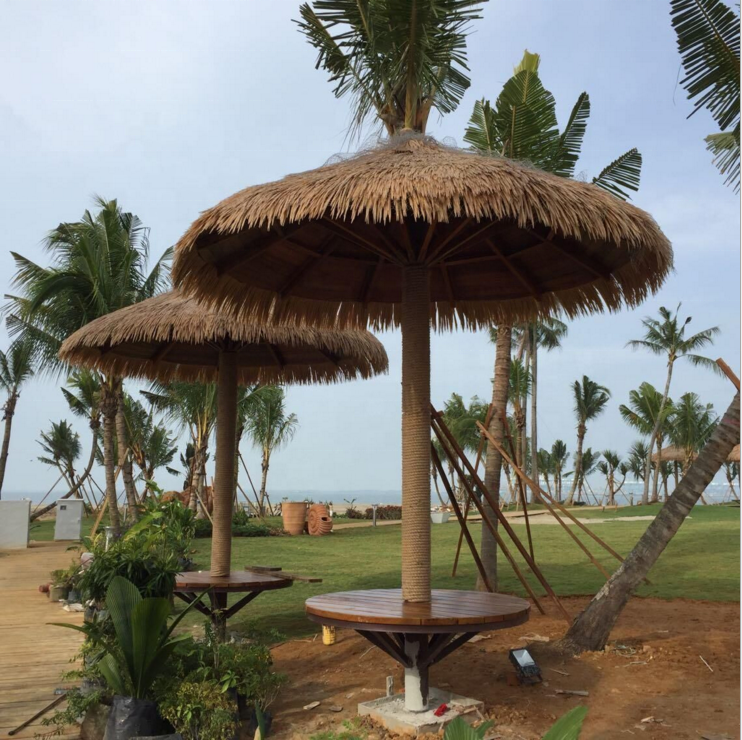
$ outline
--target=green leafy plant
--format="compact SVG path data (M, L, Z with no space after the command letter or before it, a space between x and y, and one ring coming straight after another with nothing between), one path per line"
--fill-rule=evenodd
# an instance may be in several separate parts
M97 662L97 668L115 694L141 699L150 698L153 684L158 675L168 669L168 660L179 641L186 640L187 636L171 637L173 630L190 609L204 597L205 593L191 604L169 625L170 604L168 599L159 597L143 598L135 584L120 576L115 576L108 587L105 600L115 634L115 642ZM84 625L58 624L84 633L88 637L95 640L94 625Z
M495 723L488 721L476 727L472 726L459 716L454 719L447 727L444 736L444 740L483 740L488 729Z
M234 737L237 729L237 706L233 699L224 691L219 683L213 680L189 681L181 683L173 694L160 701L158 705L161 715L172 724L176 731L180 733L185 740L229 740Z
M310 736L309 740L366 740L368 733L362 728L360 717L353 720L344 722L342 731L338 732L332 731L327 731L315 734Z
M587 714L588 708L584 706L579 706L574 708L560 718L547 732L541 740L577 740L580 735L583 723Z

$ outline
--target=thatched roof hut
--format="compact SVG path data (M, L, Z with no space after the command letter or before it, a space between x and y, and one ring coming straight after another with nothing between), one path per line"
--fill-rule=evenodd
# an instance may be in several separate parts
M244 316L227 316L207 308L173 290L94 320L71 335L62 345L58 356L67 363L94 368L113 375L153 379L216 382L220 349L230 347L236 353L239 383L243 385L283 383L323 383L369 377L387 371L388 359L382 343L367 331L318 329L260 324Z
M684 448L672 445L662 448L662 451L655 451L651 458L654 464L660 459L664 462L675 462L686 463L688 459L693 460L699 455L695 452L688 453ZM740 462L740 446L738 443L732 450L727 458L727 462Z

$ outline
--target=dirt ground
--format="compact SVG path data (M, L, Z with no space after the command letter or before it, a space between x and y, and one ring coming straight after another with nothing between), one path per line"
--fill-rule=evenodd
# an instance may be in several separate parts
M535 740L562 714L582 702L590 707L581 738L607 740L638 737L667 740L740 737L740 604L634 598L624 610L607 651L566 658L555 650L553 644L565 631L565 623L554 615L533 614L531 620L520 627L487 634L487 639L468 644L431 669L431 685L485 701L485 715L495 721L492 737ZM290 641L273 649L276 668L291 678L273 708L275 737L294 740L319 732L342 729L342 721L356 716L356 703L383 696L386 676L394 675L396 686L403 686L401 666L355 633L339 629L335 646L324 646L320 638ZM514 673L507 656L508 649L527 645L543 670L544 683L527 687L508 685L508 676ZM569 611L575 615L586 604L587 598L563 600ZM379 740L397 737L377 728L369 728L369 740ZM588 690L587 699L555 694L555 690ZM519 639L530 634L549 638L549 643ZM322 702L316 709L304 711L303 707L313 701Z

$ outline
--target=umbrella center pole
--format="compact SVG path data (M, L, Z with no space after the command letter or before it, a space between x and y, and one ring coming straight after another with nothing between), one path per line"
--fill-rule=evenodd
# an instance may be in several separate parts
M429 268L425 265L415 264L404 267L401 318L402 344L402 594L405 601L416 602L429 602L431 597L430 582L430 317L430 301Z
M237 399L237 354L220 349L219 358L217 395L217 412L215 478L213 496L213 522L211 564L211 575L216 576L226 576L230 574L231 558L231 532L235 483Z

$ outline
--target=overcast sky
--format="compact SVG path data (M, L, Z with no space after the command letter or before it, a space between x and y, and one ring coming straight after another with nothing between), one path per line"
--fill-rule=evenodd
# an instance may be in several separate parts
M0 6L0 225L0 284L6 293L15 269L9 249L45 264L40 241L58 222L78 219L95 194L114 199L149 225L154 257L176 242L199 212L243 187L315 167L347 147L348 102L335 99L323 73L314 69L315 53L295 28L299 4L293 0L219 0L39 2L35 0L5 0ZM430 134L461 140L474 101L483 96L494 99L525 49L542 54L541 79L556 98L562 124L581 91L590 93L592 112L578 170L590 176L632 146L643 154L642 187L633 202L652 213L674 245L676 270L660 294L636 310L574 321L562 351L540 355L540 447L561 436L573 449L575 433L570 384L584 373L613 391L610 409L588 429L587 445L625 452L636 436L619 420L618 407L643 380L662 385L666 368L662 359L624 349L628 339L641 337L641 317L681 301L695 331L718 325L723 332L709 355L722 356L739 370L739 202L710 162L702 138L716 129L705 111L687 120L691 107L678 83L680 66L666 1L490 0L468 43L472 84L457 112L431 120ZM288 404L302 425L292 444L274 458L269 488L309 490L398 489L400 485L400 337L396 331L379 335L390 355L389 376L340 386L289 389ZM39 431L70 415L56 382L39 379L24 388L15 420L5 492L39 492L52 484L57 475L37 461ZM432 395L439 407L452 392L489 398L494 350L483 333L456 333L432 338ZM671 395L694 391L722 413L731 399L730 382L679 362ZM90 432L76 419L85 450ZM250 452L247 459L257 471L257 454ZM0 348L9 343L4 328L0 333ZM162 472L165 486L180 484Z

